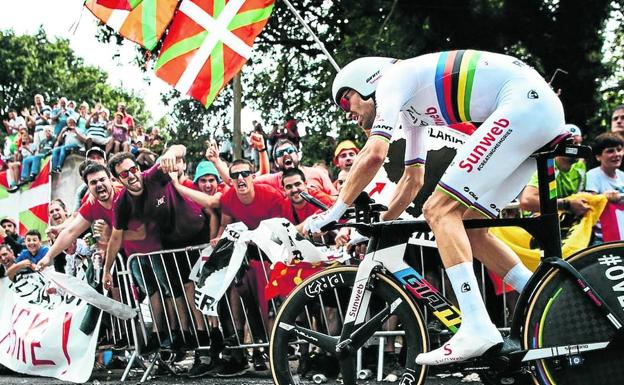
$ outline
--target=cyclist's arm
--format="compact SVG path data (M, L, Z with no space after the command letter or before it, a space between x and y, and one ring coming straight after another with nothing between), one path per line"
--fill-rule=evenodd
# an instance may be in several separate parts
M424 183L424 167L419 165L414 165L410 166L406 166L403 174L397 185L387 211L381 215L381 220L392 220L397 218L401 215L414 199Z

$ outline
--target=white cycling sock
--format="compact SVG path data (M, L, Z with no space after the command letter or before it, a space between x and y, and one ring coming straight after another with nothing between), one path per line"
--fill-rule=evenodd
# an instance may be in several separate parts
M482 298L480 292L474 271L472 262L464 262L446 269L446 272L449 278L458 301L459 306L462 316L462 321L461 328L468 327L472 330L480 329L479 325L491 325L491 321Z
M524 264L520 262L508 271L504 278L504 282L510 285L519 293L523 290L532 274L532 273Z

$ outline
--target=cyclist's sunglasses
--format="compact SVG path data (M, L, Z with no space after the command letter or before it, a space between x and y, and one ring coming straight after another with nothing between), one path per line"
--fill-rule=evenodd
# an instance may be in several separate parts
M243 176L241 177L245 178L251 175L253 173L249 170L243 170L245 171L234 172L230 172L229 174L231 179L235 180L239 178L239 176Z
M285 154L291 154L296 152L296 149L292 147L288 147L283 149L275 151L275 158L279 158L283 156Z
M138 172L138 168L137 166L133 166L126 170L122 171L118 174L120 178L127 179L130 173L135 174Z
M346 112L350 112L350 102L348 96L347 98L348 91L342 95L342 96L339 101L339 104L340 108Z

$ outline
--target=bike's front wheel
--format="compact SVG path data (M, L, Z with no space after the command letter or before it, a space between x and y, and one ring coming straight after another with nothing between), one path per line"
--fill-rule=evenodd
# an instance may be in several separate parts
M577 284L562 271L553 269L540 283L528 304L523 335L524 348L528 349L545 348L558 346L581 345L609 341L616 333L615 327L580 290ZM561 356L537 361L535 366L534 383L544 385L619 385L624 384L624 350L621 346L598 350ZM624 319L624 243L618 242L594 247L584 250L569 258L568 262L580 271L594 289L602 295L605 301L620 319Z
M326 370L338 361L335 357L335 352L326 352L310 343L298 340L294 328L299 327L334 336L339 336L347 310L349 297L356 277L357 267L351 266L342 266L325 270L309 278L298 286L283 303L275 320L270 342L270 365L275 385L292 385L312 382L309 371L309 366L301 357L325 357L325 361L320 361ZM374 334L382 337L386 351L396 349L396 355L400 357L401 371L398 375L401 384L422 385L426 376L426 367L417 365L415 359L418 354L428 349L428 339L426 326L422 314L405 291L392 279L382 274L372 274L370 283L371 297L367 318L369 320L385 308L392 308L392 314ZM355 384L355 378L343 378L345 384Z

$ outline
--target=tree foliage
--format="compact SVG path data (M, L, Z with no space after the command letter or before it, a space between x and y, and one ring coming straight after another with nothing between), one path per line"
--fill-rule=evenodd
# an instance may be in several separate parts
M356 58L367 55L407 58L430 52L468 48L500 52L516 56L533 66L549 81L558 68L568 73L558 73L552 87L561 90L561 98L565 108L567 121L582 126L587 136L592 137L605 128L605 117L613 106L622 102L623 66L624 62L622 18L622 0L596 0L589 2L581 0L528 0L524 1L502 0L347 0L337 1L315 0L291 0L294 6L341 66ZM283 2L277 1L267 26L256 42L254 55L243 71L243 103L262 114L265 126L292 118L304 123L307 135L303 139L306 162L329 161L336 141L348 138L363 142L363 135L331 102L330 94L331 84L336 71ZM208 110L183 107L195 102L180 100L181 105L174 107L173 123L180 137L194 137L189 131L201 122L202 134L207 135L219 126L228 124L231 93L229 85ZM614 49L605 54L605 41ZM608 20L613 24L609 33L606 26Z
M430 52L467 48L506 53L520 58L533 66L549 81L557 67L566 71L567 75L558 74L553 86L560 90L568 121L582 125L591 136L604 128L595 124L605 112L599 86L619 67L621 80L622 51L614 57L610 66L602 61L606 21L621 7L611 0L581 1L530 0L521 2L509 0L412 0L345 0L328 4L321 0L301 0L293 3L341 66L360 56L384 56L407 58ZM331 83L335 72L316 46L282 3L277 2L277 8L257 46L257 56L269 58L274 65L267 67L258 66L248 80L253 85L252 97L258 109L268 115L293 115L303 121L309 121L314 129L306 142L322 143L328 132L337 132L340 139L359 135L355 125L346 124L330 100ZM622 41L623 30L618 27L616 45Z
M66 39L50 40L42 28L34 35L16 35L11 31L0 31L0 102L0 114L5 115L10 108L19 109L33 105L33 96L38 93L44 96L48 104L55 103L62 95L79 103L85 101L91 105L99 101L108 109L115 110L117 102L123 101L138 123L145 122L152 118L145 108L142 98L119 87L113 87L107 83L108 74L100 69L85 64L82 58L76 56Z

